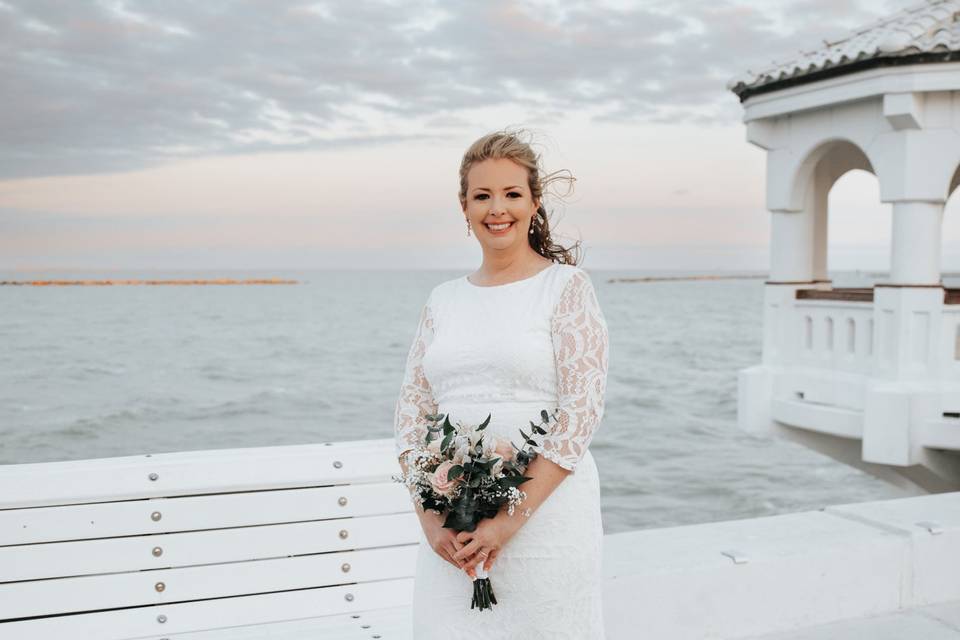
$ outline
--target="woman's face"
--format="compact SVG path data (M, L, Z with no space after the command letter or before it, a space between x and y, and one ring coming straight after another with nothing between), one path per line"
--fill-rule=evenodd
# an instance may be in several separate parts
M478 240L485 248L506 249L519 245L529 245L527 238L532 220L540 203L533 199L528 183L528 169L508 159L487 159L473 165L467 175L466 201L461 205ZM504 230L489 226L508 224Z

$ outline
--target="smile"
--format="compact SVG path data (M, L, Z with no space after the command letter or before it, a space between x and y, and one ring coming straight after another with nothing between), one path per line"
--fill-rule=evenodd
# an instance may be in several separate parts
M484 223L485 225L491 233L498 234L505 232L506 230L514 224L514 222L497 224L493 225Z

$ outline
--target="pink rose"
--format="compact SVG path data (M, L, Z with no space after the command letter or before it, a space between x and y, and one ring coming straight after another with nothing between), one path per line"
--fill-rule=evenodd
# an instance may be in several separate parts
M437 468L431 478L431 484L436 492L445 496L451 494L455 484L455 480L450 480L448 476L449 471L455 465L450 461L443 461Z
M514 450L510 441L505 441L501 439L497 443L495 450L496 455L502 458L503 461L508 461L513 459L514 455Z

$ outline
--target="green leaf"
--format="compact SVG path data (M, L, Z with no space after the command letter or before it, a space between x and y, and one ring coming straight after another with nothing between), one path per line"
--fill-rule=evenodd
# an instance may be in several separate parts
M477 502L475 497L472 492L466 491L453 502L443 525L444 528L449 528L459 531L474 531L476 527L476 521L475 517L477 509Z
M502 488L517 487L527 481L532 479L532 477L520 476L506 476L498 480L498 485L499 483Z
M496 462L496 461L500 459L498 456L494 458L486 459L487 460L479 459L475 459L473 464L476 469L481 471L488 472Z
M454 436L452 432L446 435L443 439L441 443L441 452L446 452Z
M526 444L529 444L533 446L537 446L538 443L524 432L520 428L520 432L524 439Z
M481 430L485 429L488 425L491 419L492 414L488 414L487 418L479 425L477 429Z
M464 470L463 465L453 465L448 472L448 479L452 481L459 477L463 474Z
M541 410L541 414L540 412L541 417L544 422L549 422L549 415L547 411L545 410Z
M449 415L444 418L443 430L444 434L448 435L454 432L454 428L452 424L451 424L449 420Z

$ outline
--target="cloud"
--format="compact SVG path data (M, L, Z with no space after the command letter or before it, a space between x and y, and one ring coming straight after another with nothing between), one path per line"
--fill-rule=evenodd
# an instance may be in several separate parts
M65 3L48 0L0 1L0 88L5 104L0 113L0 178L130 170L185 157L275 150L314 149L449 135L452 130L469 128L474 110L509 104L534 119L584 111L603 122L730 122L739 107L723 86L729 77L778 53L790 54L802 44L817 45L824 24L853 26L870 20L883 10L850 0L789 0L773 11L768 3L698 0L638 3L628 7L596 2L505 1L451 4L438 1L308 3L283 0L232 3L170 0L160 3L110 1Z

